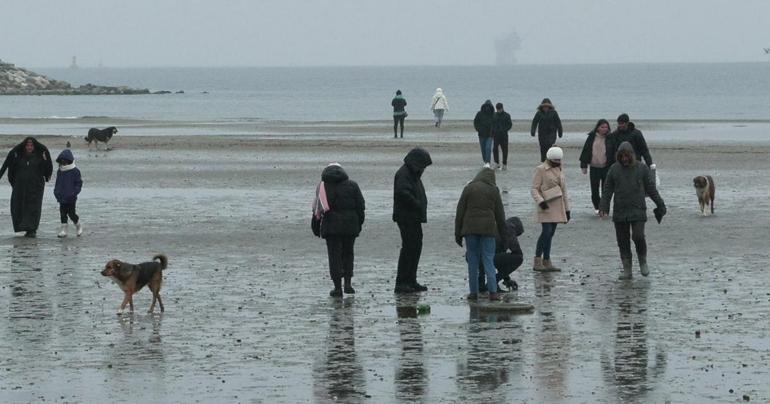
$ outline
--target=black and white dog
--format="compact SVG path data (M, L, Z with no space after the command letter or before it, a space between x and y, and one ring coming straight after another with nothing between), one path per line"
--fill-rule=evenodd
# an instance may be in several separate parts
M114 134L118 133L118 129L115 127L109 127L104 129L92 128L89 130L88 134L85 138L90 148L92 142L96 143L96 147L98 150L98 143L101 142L105 143L105 147Z

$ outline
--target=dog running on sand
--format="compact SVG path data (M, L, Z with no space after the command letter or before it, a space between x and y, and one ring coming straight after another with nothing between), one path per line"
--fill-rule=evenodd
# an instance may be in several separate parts
M141 263L137 265L128 263L115 259L108 261L100 275L111 278L124 291L124 298L118 312L122 312L127 304L130 306L130 311L134 312L133 295L147 285L153 295L153 300L148 312L152 314L157 300L161 313L165 310L161 299L160 292L162 281L162 271L167 268L168 261L166 255L160 254L154 256L152 261Z
M706 207L710 207L710 214L714 214L715 185L712 177L708 175L704 176L698 176L693 179L693 181L701 212L703 216L709 215L708 214Z

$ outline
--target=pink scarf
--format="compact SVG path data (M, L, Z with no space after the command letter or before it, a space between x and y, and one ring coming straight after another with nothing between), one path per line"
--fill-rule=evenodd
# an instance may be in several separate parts
M312 205L313 211L314 216L318 219L320 219L324 213L330 210L326 193L324 181L320 181L318 185L316 191L316 195Z

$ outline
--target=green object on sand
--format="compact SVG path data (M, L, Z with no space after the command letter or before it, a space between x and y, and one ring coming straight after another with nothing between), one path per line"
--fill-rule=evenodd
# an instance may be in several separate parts
M430 305L426 304L420 304L416 307L418 315L422 315L429 314L431 309Z

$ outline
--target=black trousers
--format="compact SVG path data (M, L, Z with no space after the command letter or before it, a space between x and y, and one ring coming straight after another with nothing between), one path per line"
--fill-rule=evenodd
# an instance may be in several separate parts
M398 263L396 282L396 286L410 286L417 282L416 275L422 249L422 243L423 235L421 223L417 222L397 222L400 232L402 243Z
M69 217L72 221L75 224L79 223L79 217L76 213L76 202L71 202L73 203L60 204L59 211L60 209L60 219L62 224L67 224L67 217Z
M644 230L645 226L645 221L640 221L636 222L615 222L616 236L621 258L624 259L632 259L632 253L630 244L632 239L634 242L638 258L640 262L646 262L647 248Z
M508 151L508 146L509 142L508 133L503 134L498 134L494 136L493 151L493 157L496 164L500 163L498 148L502 151L502 164L507 165Z
M593 204L595 210L598 210L601 199L601 194L608 170L608 167L604 167L600 168L596 167L590 167L589 172L592 204Z
M338 280L344 277L349 278L353 276L354 258L354 248L355 236L327 236L326 240L329 264L330 275L333 280Z
M404 127L405 115L395 115L393 116L394 124L394 137L397 137L397 129L400 124L400 132L402 139L403 137Z
M495 254L493 261L497 272L496 277L497 282L498 282L507 277L517 269L520 267L523 262L523 257L520 255L515 255L511 253L500 252ZM479 285L486 285L486 278L482 266L480 266L479 277Z
M539 134L538 136L540 148L541 156L541 162L545 162L546 158L547 151L555 144L556 140L556 133L552 134Z

